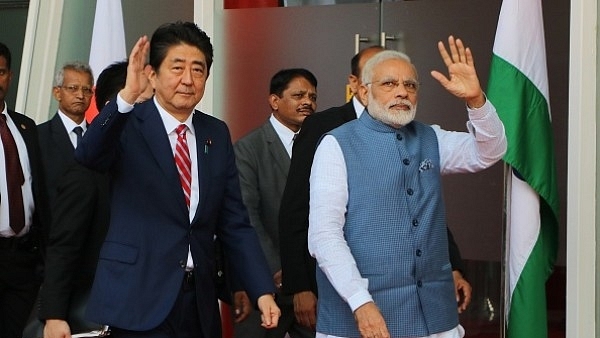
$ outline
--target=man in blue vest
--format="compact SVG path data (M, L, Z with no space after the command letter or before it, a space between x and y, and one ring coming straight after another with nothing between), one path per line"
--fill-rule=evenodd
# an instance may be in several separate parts
M326 134L317 148L310 177L309 250L318 262L317 281L319 292L317 327L317 338L360 337L409 337L462 338L465 332L459 324L448 247L445 210L442 198L441 175L481 171L501 159L506 150L504 128L493 107L482 91L474 66L471 52L459 39L449 36L449 53L441 41L438 46L449 73L448 77L437 71L430 72L448 92L465 101L469 117L468 132L451 132L415 121L419 84L416 69L407 56L395 51L384 51L375 55L364 66L359 94L366 106L366 114Z

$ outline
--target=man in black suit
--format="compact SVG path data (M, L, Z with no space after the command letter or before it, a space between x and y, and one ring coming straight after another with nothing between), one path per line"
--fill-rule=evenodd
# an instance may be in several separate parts
M51 207L56 196L57 185L67 169L76 163L73 156L77 143L78 138L84 134L87 128L87 124L85 120L85 113L91 103L94 80L90 66L84 63L76 61L65 64L55 75L53 90L53 95L58 103L58 110L52 119L39 125L38 129L40 145L49 200Z
M43 335L48 338L67 337L71 334L94 328L94 324L83 320L83 314L94 278L99 252L107 231L109 222L109 186L108 175L93 171L78 164L72 164L61 177L56 185L56 196L53 206L53 220L50 232L46 254L46 272L41 292L38 318L45 322ZM127 61L111 64L99 75L96 90L95 104L100 112L108 100L114 99L118 91L124 87L127 68ZM75 313L81 316L68 316Z
M295 314L298 322L314 330L316 325L316 315L317 289L315 273L316 265L314 258L309 255L308 246L309 179L315 151L321 136L345 123L357 118L364 111L364 104L354 95L351 100L343 106L330 108L324 111L312 115L306 118L299 133L294 142L290 167L286 184L281 203L279 218L279 233L282 274L282 287L284 293L293 294ZM470 302L471 294L471 285L462 277L463 265L458 248L450 231L448 229L449 250L459 305L458 311L462 312ZM379 46L372 46L362 50L351 59L351 73L348 79L351 92L356 94L361 83L360 74L365 63L374 55L384 49Z
M46 253L46 266L44 279L41 290L38 319L45 321L44 338L68 337L71 333L76 333L101 327L82 320L85 307L94 276L99 252L107 231L109 217L108 176L91 170L79 165L72 165L64 174L57 185L57 193L52 211L52 221ZM69 317L69 314L81 314L77 317ZM73 309L79 306L79 310Z
M34 121L24 115L9 110L4 100L12 77L11 67L11 53L7 46L0 42L0 132L2 136L0 140L0 206L0 330L2 337L11 338L20 337L37 295L41 277L39 272L41 264L41 244L43 229L42 223L47 217L46 201L42 174L37 131ZM13 186L13 178L20 178Z

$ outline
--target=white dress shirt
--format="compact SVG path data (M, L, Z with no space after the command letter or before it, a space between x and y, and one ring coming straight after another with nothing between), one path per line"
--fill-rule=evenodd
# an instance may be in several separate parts
M297 133L294 132L284 125L271 114L269 120L274 129L279 137L287 152L291 159L292 154L292 150L293 142Z
M365 109L365 106L355 97L357 96L353 96L352 99L354 109L356 113L357 118L360 118Z
M17 146L21 166L25 180L22 189L22 193L24 205L25 217L25 225L19 234L15 234L10 226L9 215L8 191L5 164L4 150L1 139L0 141L0 169L0 237L9 237L16 236L20 237L27 234L32 223L35 206L32 188L32 181L31 170L28 153L25 142L17 127L10 117L7 112L7 106L4 102L4 109L1 113L5 115L7 124Z
M77 146L77 135L73 130L74 128L80 126L83 130L82 136L86 132L87 128L87 124L85 120L85 119L79 124L75 123L73 120L68 117L59 109L58 112L59 117L61 118L62 122L65 127L68 134L70 140L73 145L74 148L78 147Z

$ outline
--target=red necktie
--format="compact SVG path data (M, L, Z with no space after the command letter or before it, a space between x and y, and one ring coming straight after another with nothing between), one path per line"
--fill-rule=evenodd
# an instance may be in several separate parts
M4 150L5 164L7 184L9 209L9 223L15 234L19 234L25 225L25 218L22 191L22 186L24 182L24 176L20 162L18 150L14 139L7 125L6 119L6 115L0 113L0 135Z
M177 139L175 150L175 160L177 168L179 173L181 185L185 195L186 203L189 209L190 204L191 186L191 161L186 136L187 127L184 123L176 127Z

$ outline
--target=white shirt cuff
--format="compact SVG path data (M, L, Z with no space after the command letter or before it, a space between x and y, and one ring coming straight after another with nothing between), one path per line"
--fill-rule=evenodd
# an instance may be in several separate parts
M360 291L354 295L350 297L349 297L347 301L353 313L357 308L369 302L373 301L372 297L368 291L364 290L365 291Z
M119 95L121 94L117 94L117 100L116 98L118 110L121 113L128 113L132 111L134 107L134 105L128 103Z

